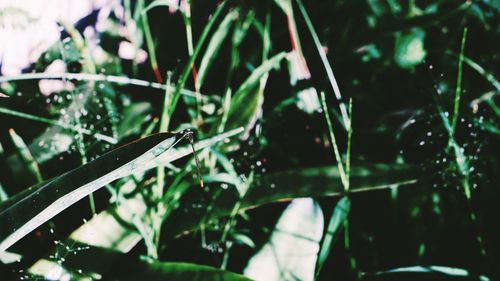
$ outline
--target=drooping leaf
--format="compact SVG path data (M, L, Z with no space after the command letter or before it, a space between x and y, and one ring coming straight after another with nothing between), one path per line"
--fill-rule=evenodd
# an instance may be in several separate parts
M244 271L245 275L255 280L267 280L271 281L292 280L314 280L314 275L317 256L319 249L319 244L323 231L323 214L319 205L310 198L303 198L293 200L283 213L277 223L268 241L249 261Z

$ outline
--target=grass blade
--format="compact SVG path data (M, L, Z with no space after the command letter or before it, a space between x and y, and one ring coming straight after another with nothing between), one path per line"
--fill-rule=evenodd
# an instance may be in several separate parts
M233 22L237 17L239 12L237 9L229 12L222 21L217 29L212 36L209 42L204 55L201 61L198 71L197 82L198 84L196 88L200 90L206 77L207 72L218 54L219 51L231 28Z
M342 102L342 98L338 84L334 75L333 70L327 58L325 50L322 45L316 32L309 16L303 5L301 0L296 0L300 11L306 23L306 25L312 37L318 53L319 54L324 67L331 86L334 92L336 98L339 103L342 118L345 128L350 128L349 118L345 104Z
M43 178L38 165L36 161L33 157L28 147L22 138L12 129L9 129L9 133L13 142L17 149L17 153L20 158L25 165L27 169L36 179L37 183L43 182Z
M338 236L348 216L351 207L351 203L348 197L344 196L340 200L337 204L330 219L326 233L318 255L318 259L316 269L316 278L318 277L323 266L330 252L333 245L334 241Z
M412 266L396 268L388 270L380 271L375 273L363 274L366 275L373 275L378 277L377 280L384 280L384 277L393 277L400 276L401 279L405 279L409 278L413 280L413 278L417 278L419 280L427 280L426 275L429 279L428 280L444 280L464 280L464 278L468 280L474 280L487 281L492 280L488 277L483 275L476 275L467 270L461 268L445 266L434 265L424 266ZM396 280L394 279L390 278L390 280Z
M40 186L29 189L3 203L0 207L0 252L5 250L33 230L71 205L112 181L125 176L167 151L178 141L182 139L182 135L165 133L151 136L129 144L108 153L85 165L64 174Z

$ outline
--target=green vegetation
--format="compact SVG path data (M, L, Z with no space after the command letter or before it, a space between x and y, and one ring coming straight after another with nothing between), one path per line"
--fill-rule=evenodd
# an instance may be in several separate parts
M53 22L55 35L34 36L38 25L46 27L51 15L29 11L29 7L14 3L0 7L0 280L497 280L500 257L500 236L496 214L500 213L499 164L500 147L499 68L500 3L496 1L328 1L272 0L260 1L124 0L93 7L81 20L59 18ZM30 46L29 38L51 38ZM21 34L6 41L3 34ZM19 48L20 59L8 52Z

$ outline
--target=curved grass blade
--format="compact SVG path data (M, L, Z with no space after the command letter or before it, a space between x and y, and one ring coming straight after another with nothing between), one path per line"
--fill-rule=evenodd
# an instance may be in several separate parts
M138 140L107 153L93 161L81 166L39 186L30 188L0 205L0 252L2 252L33 230L71 205L105 185L117 179L128 175L137 169L141 169L149 162L161 155L186 136L186 131L174 134L168 133L157 134Z
M366 273L363 275L370 276L374 276L376 280L385 280L384 276L388 277L390 276L394 278L386 278L392 280L397 280L393 277L400 276L402 280L409 278L414 281L414 278L418 278L418 280L437 280L438 276L440 280L474 280L487 281L492 280L486 276L482 275L476 275L467 270L460 268L446 266L430 265L428 266L414 266L402 267L383 271L379 271L374 273Z
M123 76L110 75L86 73L25 73L14 76L0 76L0 83L29 80L37 80L48 79L65 80L105 82L121 85L130 85L161 90L165 90L167 89L171 90L175 88L175 85L170 86L160 83ZM196 93L183 87L179 94L191 97L196 97ZM208 99L207 95L202 95L203 99Z
M43 178L38 165L31 153L28 147L22 138L16 133L14 129L10 128L9 133L14 144L17 149L17 153L20 158L31 175L33 175L36 179L36 183L39 183L43 181Z
M197 89L200 89L203 84L206 75L210 67L218 54L221 47L229 32L232 25L234 21L238 16L238 10L231 10L225 17L220 24L216 31L215 31L208 44L204 55L201 61L200 66L198 71L197 82Z
M144 201L144 197L138 194L134 197L124 199L120 204L111 206L107 210L103 211L81 226L76 230L63 242L59 245L85 245L88 249L76 255L70 255L66 257L64 264L64 268L72 270L81 269L85 272L89 272L102 273L108 270L112 263L116 260L120 258L122 253L128 253L141 239L141 235L135 230L130 228L126 222L131 222L134 216L141 217L146 214L146 205ZM44 275L49 272L57 271L61 271L63 267L61 264L54 262L47 262L51 254L49 253L43 258L39 260L30 267L29 272L33 274ZM161 156L161 160L155 161L156 164L145 167L147 169L173 161L192 153L189 144L181 147L174 147L169 150L169 153L165 153ZM195 145L196 150L200 150L216 144L219 142L234 136L242 132L244 128L239 128L196 142ZM167 192L179 192L179 188L172 188L175 182ZM96 256L105 257L107 258L97 261L92 257ZM141 173L134 173L134 178L142 178ZM55 249L52 254L56 253L58 249ZM165 194L167 198L172 196Z

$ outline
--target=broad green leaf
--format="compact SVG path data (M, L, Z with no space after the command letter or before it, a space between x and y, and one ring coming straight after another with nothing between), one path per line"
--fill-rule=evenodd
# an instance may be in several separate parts
M209 266L177 262L155 262L151 263L143 262L136 262L128 263L125 267L120 263L110 276L104 276L106 280L127 281L146 280L150 281L177 280L204 281L248 281L252 280L241 275Z
M241 203L241 211L257 207L261 205L276 202L290 201L295 198L307 197L338 196L343 194L344 189L336 166L328 166L290 170L268 174L256 175L253 181ZM215 220L230 214L234 204L239 200L239 192L234 189L222 190L219 197L211 199L213 192L206 192L202 193L196 190L188 190L181 200L180 210L186 211L174 211L164 225L165 236L175 237L184 233L198 229L201 220ZM412 166L389 164L359 164L352 166L350 178L350 193L365 192L414 183L418 177L418 169ZM213 209L207 214L205 209L188 208L194 204L208 201L212 200Z
M318 255L318 260L316 268L316 276L318 276L327 258L340 231L341 231L345 221L347 218L350 211L351 202L347 196L343 196L338 202L334 210L329 222L328 227L323 240L320 251Z
M294 199L285 210L279 219L268 241L249 261L244 271L244 275L256 280L267 280L271 281L292 280L314 280L314 275L319 245L323 231L323 214L319 205L310 198Z

